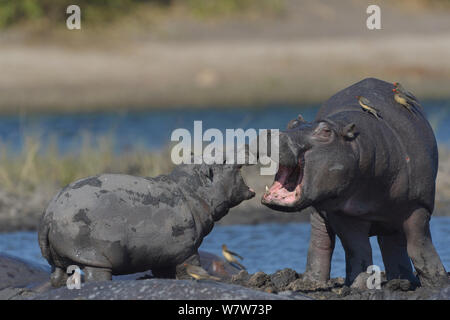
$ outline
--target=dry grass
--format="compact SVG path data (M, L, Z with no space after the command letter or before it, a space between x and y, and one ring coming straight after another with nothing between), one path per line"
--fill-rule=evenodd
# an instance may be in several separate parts
M0 146L0 184L3 190L15 194L25 194L37 192L41 189L51 189L55 190L77 179L106 172L113 173L123 173L144 176L152 176L170 171L172 164L166 159L170 156L165 152L151 152L139 149L118 155L114 153L114 144L111 136L104 136L94 139L89 135L85 133L81 149L76 153L61 153L57 146L56 139L44 148L39 140L32 136L26 137L24 148L20 153L14 152L6 145Z
M96 140L90 134L84 134L82 145L79 151L75 153L62 153L58 148L55 138L44 148L38 138L31 136L26 137L23 150L18 153L13 151L5 144L0 145L0 184L2 191L19 195L37 192L42 189L56 190L78 179L85 177L102 173L121 173L142 176L154 176L171 171L174 165L170 162L170 151L168 147L162 152L151 152L147 150L137 148L126 153L118 154L114 151L114 141L110 135L99 136ZM450 201L450 149L441 145L439 171L437 181L437 192L436 201L444 203ZM272 182L273 176L259 176L259 166L253 166L243 169L243 174L248 184L258 192L262 194L265 186Z

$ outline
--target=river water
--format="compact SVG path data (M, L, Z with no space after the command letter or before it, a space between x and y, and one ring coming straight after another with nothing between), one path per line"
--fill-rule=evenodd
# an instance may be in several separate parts
M230 226L215 226L213 230L204 240L200 248L201 249L221 256L221 245L225 243L229 249L238 253L244 257L243 263L251 274L259 270L270 274L282 268L291 268L299 272L304 272L309 239L310 227L309 223L290 223L285 224L234 225ZM47 262L41 255L37 240L37 232L0 233L0 252L5 253L29 260L47 267ZM447 237L450 233L450 217L436 217L431 219L431 230L433 241L446 269L450 271L450 248ZM345 276L345 260L344 251L338 239L332 262L332 277ZM373 252L374 264L378 265L384 270L378 245L375 237L371 237L371 241Z
M18 115L4 116L0 117L0 142L8 144L11 148L20 151L23 145L25 136L34 136L39 138L44 146L50 139L57 139L60 150L64 152L78 150L82 142L83 133L87 133L94 139L99 136L111 136L115 146L116 151L121 152L139 147L151 150L156 150L166 147L170 142L171 133L178 128L184 128L193 133L193 124L195 120L201 120L203 124L203 131L210 128L216 128L224 132L226 128L233 129L237 128L250 129L284 129L288 121L296 117L300 112L307 121L313 120L319 105L302 105L296 106L276 105L257 108L237 108L191 109L187 108L125 112L105 112L72 114L41 114L22 116ZM428 118L434 129L438 143L450 144L450 100L441 101L424 101L423 106Z

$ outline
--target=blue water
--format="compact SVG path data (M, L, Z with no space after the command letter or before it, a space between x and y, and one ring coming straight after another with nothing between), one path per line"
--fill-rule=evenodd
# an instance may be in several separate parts
M228 245L229 249L239 253L244 257L243 263L251 273L258 271L269 273L288 267L294 269L298 272L304 272L306 261L310 228L309 223L292 223L288 224L235 225L231 226L216 226L210 234L203 241L200 250L208 251L221 256L220 246L224 243ZM33 232L0 233L0 253L7 253L48 267L48 265L41 255L37 240L37 234ZM434 217L431 221L431 230L434 244L447 270L450 270L450 249L448 236L450 232L450 217ZM332 277L345 276L345 261L343 249L338 239L332 262ZM375 237L371 237L371 241L373 252L374 263L384 269L378 245Z
M99 136L112 136L117 152L125 151L138 147L154 150L160 149L170 144L170 136L173 130L179 128L186 128L192 132L194 120L203 120L203 130L210 128L216 128L223 131L227 128L284 129L288 121L294 118L300 113L309 121L313 120L319 105L300 105L296 106L278 105L272 105L260 108L182 109L152 110L144 111L122 112L108 112L69 114L45 114L0 116L0 142L9 144L10 147L18 151L23 147L24 137L32 135L41 139L43 145L55 138L58 142L60 150L64 152L78 150L82 142L83 133L87 133L94 139ZM450 100L441 101L426 101L422 104L435 131L439 143L450 143Z
M209 109L177 109L125 112L113 112L70 114L44 114L24 116L6 116L0 117L0 141L8 143L13 149L20 150L24 142L24 136L32 135L40 138L44 145L56 136L61 151L75 151L81 146L83 133L88 133L91 137L106 136L112 136L117 151L124 151L139 147L152 150L156 150L166 147L170 142L171 133L178 128L184 128L193 133L193 122L200 119L203 123L203 131L213 127L225 132L225 128L248 128L261 129L284 128L287 122L302 112L306 119L312 120L318 106L303 106L299 108L277 106L254 109L249 108Z

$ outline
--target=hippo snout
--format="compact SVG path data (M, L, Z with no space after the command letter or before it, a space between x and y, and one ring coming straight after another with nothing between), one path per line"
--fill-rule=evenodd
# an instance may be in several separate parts
M244 196L245 200L248 200L253 198L253 196L254 198L256 194L255 191L251 188L247 188L249 189L245 191Z

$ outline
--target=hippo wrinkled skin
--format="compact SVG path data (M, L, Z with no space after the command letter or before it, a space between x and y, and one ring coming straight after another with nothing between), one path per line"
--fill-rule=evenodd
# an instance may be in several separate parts
M263 196L262 203L278 211L299 211L311 205L315 210L310 217L312 227L306 274L311 280L322 281L329 279L331 258L335 242L335 234L339 237L345 250L346 262L346 284L349 285L372 264L372 252L368 236L377 235L388 279L403 278L418 282L412 271L411 258L422 286L437 286L448 281L444 267L432 243L429 227L429 220L434 208L435 182L438 166L438 150L433 132L419 105L411 112L394 101L392 84L369 77L335 94L321 107L312 123L301 120L291 122L287 130L279 134L280 156L279 168L272 186ZM380 119L362 109L356 96L366 97L380 113Z
M79 180L68 185L53 198L41 218L38 237L42 253L52 267L51 283L55 286L64 285L67 280L66 268L70 265L77 265L84 271L86 280L110 280L112 275L126 274L145 271L151 269L154 276L172 278L183 273L184 262L200 265L199 256L197 251L204 237L212 230L214 223L223 217L229 209L248 199L252 198L255 194L245 183L240 173L240 166L227 164L223 165L180 165L167 175L162 175L155 178L147 178L118 174L104 174Z

